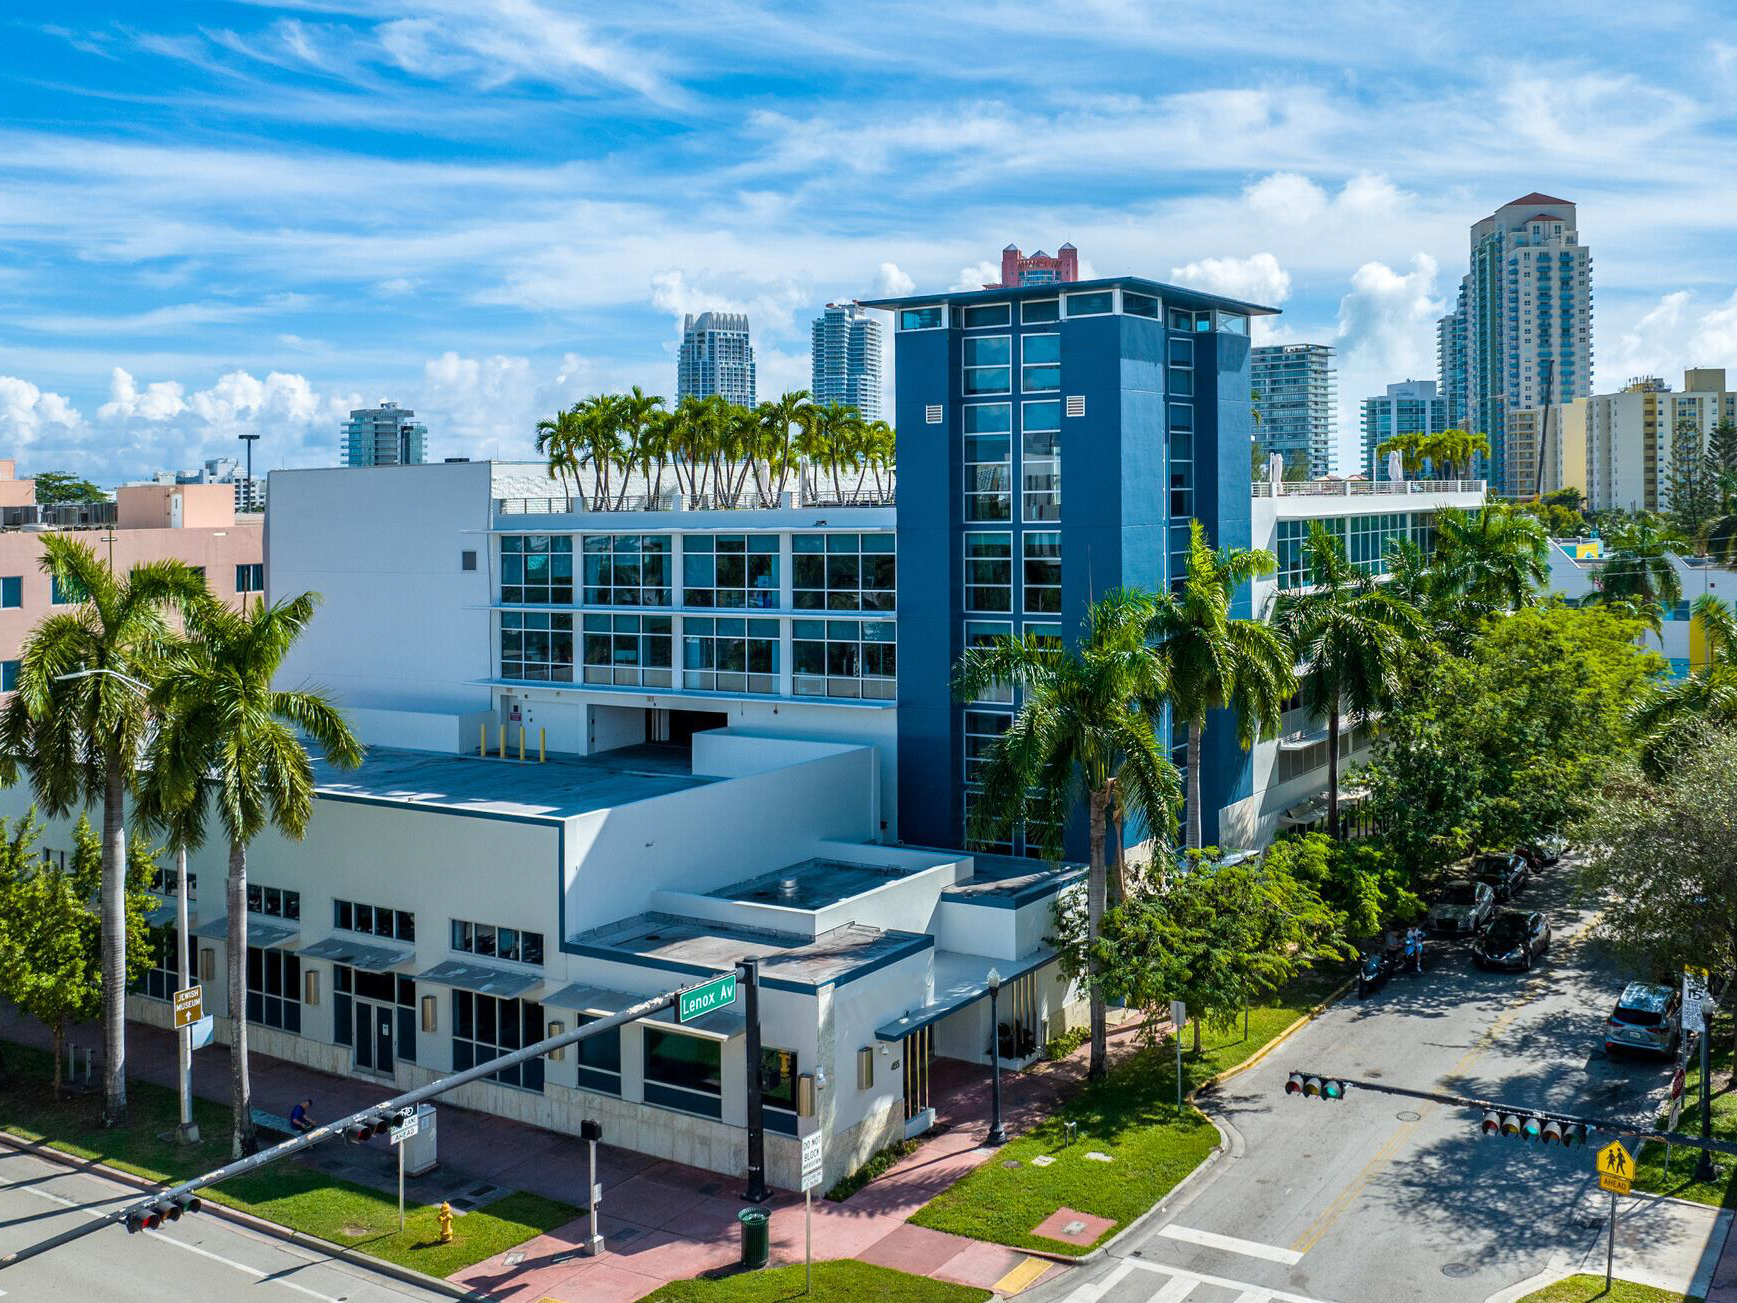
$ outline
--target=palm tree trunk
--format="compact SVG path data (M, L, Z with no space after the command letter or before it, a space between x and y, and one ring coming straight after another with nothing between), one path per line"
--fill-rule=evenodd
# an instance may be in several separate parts
M1336 840L1339 838L1339 749L1340 715L1338 702L1336 697L1329 710L1328 725L1329 756L1328 763L1328 812L1329 836Z
M63 1067L65 1052L66 1018L56 1019L52 1029L53 1095L57 1099L61 1096L63 1084Z
M1109 881L1107 887L1107 905L1113 907L1127 901L1128 895L1124 833L1125 820L1118 802L1114 813L1109 822Z
M1186 755L1186 788L1187 822L1185 845L1187 849L1197 849L1203 845L1203 824L1201 806L1201 782L1200 775L1201 739L1204 729L1204 723L1197 724L1190 721Z
M1090 863L1088 878L1088 937L1094 942L1100 934L1106 903L1105 829L1108 791L1098 790L1091 794L1089 802ZM1107 1074L1107 1027L1105 1003L1098 979L1100 965L1095 954L1091 962L1091 986L1089 1008L1091 1046L1088 1079L1099 1080Z
M125 1072L125 1033L127 958L126 949L125 882L127 865L124 822L125 772L119 748L111 747L105 757L101 898L103 1043L104 1055L105 1124L109 1126L126 1125L128 1108Z
M231 1060L234 1157L239 1158L256 1150L255 1130L251 1115L251 1095L248 1066L248 1048L246 1008L247 984L246 848L243 843L231 842L226 897L227 929L227 974L229 1014L231 1022Z

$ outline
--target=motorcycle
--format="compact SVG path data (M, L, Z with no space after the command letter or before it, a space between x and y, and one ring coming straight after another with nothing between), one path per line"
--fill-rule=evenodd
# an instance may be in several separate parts
M1422 974L1424 952L1423 935L1417 928L1407 929L1403 937L1392 937L1387 945L1378 950L1371 950L1363 955L1357 982L1358 995L1360 999L1381 986L1396 972L1408 971L1417 974Z

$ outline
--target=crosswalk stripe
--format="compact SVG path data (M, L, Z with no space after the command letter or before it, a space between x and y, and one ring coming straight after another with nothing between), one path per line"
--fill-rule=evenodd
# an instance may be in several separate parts
M1158 1234L1171 1239L1288 1265L1295 1265L1304 1257L1301 1252L1217 1233L1171 1224L1160 1229Z
M1149 1303L1178 1303L1193 1291L1200 1281L1190 1276L1178 1274L1155 1294L1151 1296Z

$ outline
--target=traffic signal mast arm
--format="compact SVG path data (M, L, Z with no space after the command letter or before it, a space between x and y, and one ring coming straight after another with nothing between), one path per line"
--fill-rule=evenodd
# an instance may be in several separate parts
M257 1169L327 1140L349 1136L364 1140L403 1112L466 1084L672 1007L689 987L657 996L442 1079L306 1132L220 1168L151 1195L130 1206L115 1211L43 1241L0 1256L0 1270L48 1251L114 1223L154 1229L173 1207L187 1209L197 1191ZM692 987L707 987L713 978Z
M1460 1109L1476 1110L1502 1118L1536 1119L1541 1125L1554 1122L1563 1128L1579 1127L1585 1130L1639 1140L1652 1140L1672 1145L1737 1156L1737 1144L1703 1139L1697 1136L1646 1129L1617 1119L1589 1117L1509 1105L1487 1100L1306 1071L1293 1071L1287 1080L1286 1093L1331 1099L1341 1098L1350 1088L1437 1103Z

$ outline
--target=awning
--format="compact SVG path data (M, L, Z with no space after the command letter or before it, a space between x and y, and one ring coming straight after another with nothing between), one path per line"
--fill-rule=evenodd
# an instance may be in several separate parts
M284 948L299 939L299 927L272 921L249 918L247 925L247 945L261 949ZM225 913L192 929L194 937L212 940L227 940L228 920Z
M447 960L418 975L416 980L433 982L502 998L512 998L539 984L542 979L539 975L461 960Z
M582 983L574 983L544 998L542 1004L592 1015L607 1015L621 1012L652 997L595 987Z
M146 913L145 920L147 926L154 928L166 927L176 921L178 912L176 904L171 903L157 905Z
M397 948L369 944L347 938L333 936L310 945L300 952L302 958L325 960L375 973L385 973L414 960L414 952Z
M935 950L933 996L929 1003L914 1009L876 1029L876 1039L893 1043L987 997L988 988L987 974L992 968L998 972L1003 987L1015 979L1042 968L1057 958L1053 950L1041 949L1019 959L1010 960L959 952Z

